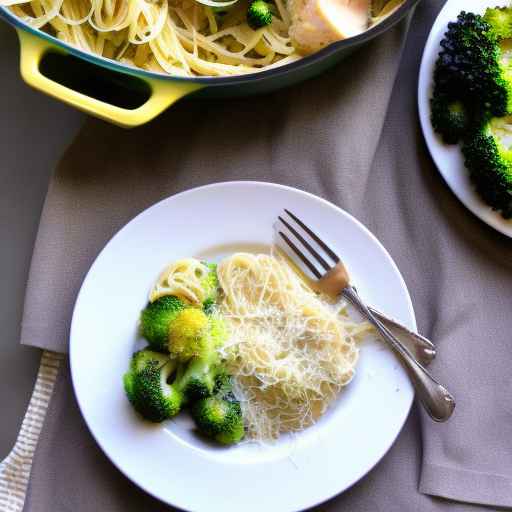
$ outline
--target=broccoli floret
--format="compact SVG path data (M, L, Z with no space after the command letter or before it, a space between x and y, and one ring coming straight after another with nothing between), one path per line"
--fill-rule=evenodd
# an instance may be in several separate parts
M203 344L199 353L190 359L184 379L186 383L185 391L188 399L193 400L209 396L214 392L218 391L220 383L226 380L226 371L220 362L220 358L217 349L224 343L227 338L227 330L223 321L220 317L212 316L208 318L208 329L204 339Z
M180 360L185 361L194 356L198 356L210 350L208 331L209 323L208 318L202 310L190 307L182 310L169 325L168 336L168 349L172 356Z
M512 78L506 56L500 45L500 39L493 28L481 16L462 11L455 22L450 23L444 38L441 42L442 49L437 60L434 73L434 88L432 102L432 120L435 130L452 143L465 134L471 123L467 116L473 111L489 110L494 116L503 116L512 111ZM443 103L449 106L458 105L459 101L464 107L463 124L460 123L462 117L440 113Z
M203 311L208 315L210 315L214 313L216 304L215 301L215 300L210 299L206 299L203 303Z
M207 266L209 270L207 274L202 280L201 284L205 292L206 297L203 303L203 307L206 313L210 313L214 310L214 306L218 296L219 284L217 274L217 265L213 263L202 262Z
M176 415L183 406L189 402L211 396L217 388L217 384L225 373L217 354L214 350L204 357L191 359L185 363L179 363L164 354L145 349L134 354L128 371L124 376L123 380L126 393L135 410L145 418L154 422L161 422Z
M222 345L227 338L227 331L223 319L213 315L208 317L202 310L189 308L182 311L170 326L169 337L169 351L171 356L184 363L189 363L182 379L187 383L183 385L188 399L194 399L211 395L214 389L216 376L222 371L217 349Z
M218 367L215 378L214 388L213 393L224 395L229 393L232 389L232 378L225 368L221 366L222 367Z
M222 317L213 315L209 317L209 330L208 334L210 341L211 345L215 348L221 347L228 338L229 333L225 323Z
M216 353L212 353L209 357L200 357L192 358L187 364L182 376L180 376L179 384L185 395L187 401L194 401L201 398L211 396L216 388L217 376L223 373L223 368Z
M176 363L170 360L168 356L160 353L148 350L141 350L133 355L130 368L123 378L125 391L129 400L137 412L150 421L155 422L160 422L172 417L178 413L183 403L183 393L167 382L176 369Z
M214 315L208 316L202 310L194 308L186 308L179 313L169 326L168 341L168 349L171 355L181 361L186 361L193 357L206 357L213 351L224 343L227 337L227 330L223 321L220 317Z
M512 7L503 7L501 8L497 7L487 9L483 18L492 28L496 36L501 39L512 38Z
M187 400L191 401L210 396L220 390L221 384L230 382L230 377L221 363L219 354L217 348L223 344L226 338L227 332L221 319L217 317L211 317L209 320L208 335L207 333L208 340L200 354L191 358L186 364L182 365L185 369L182 376L179 377L179 386L185 393Z
M431 99L431 114L432 124L435 131L442 135L443 141L448 144L456 144L464 135L468 130L471 124L472 115L460 100L451 100L448 95L438 93Z
M240 404L231 392L220 393L213 396L199 400L192 405L191 413L200 432L221 444L227 445L239 442L244 436L244 427L242 413Z
M479 126L467 140L462 149L465 159L465 164L478 191L484 200L494 209L500 211L504 218L512 218L512 117L495 118L483 118Z
M247 20L248 24L252 29L256 30L265 26L269 25L272 21L272 11L270 5L266 1L262 0L254 0L249 6L247 13Z
M166 351L168 346L169 326L174 321L177 316L185 307L184 302L175 296L164 296L148 304L141 314L140 323L140 329L141 335L149 342L151 349L159 351Z

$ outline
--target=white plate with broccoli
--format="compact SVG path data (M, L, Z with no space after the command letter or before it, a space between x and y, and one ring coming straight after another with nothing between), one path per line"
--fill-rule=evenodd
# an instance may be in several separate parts
M472 50L471 57L460 59L463 76L459 72L439 70L438 90L434 123L431 119L431 99L434 95L434 72L441 47L440 43L445 36L449 22L455 22L462 11L483 15L487 8L508 7L511 1L495 0L448 0L435 22L425 47L420 70L418 96L420 121L426 142L436 166L450 188L463 204L479 218L503 234L512 237L512 220L506 217L512 216L512 157L507 155L511 139L507 132L512 133L512 125L504 130L495 127L508 119L502 116L512 111L512 78L509 85L505 80L498 84L492 77L498 75L500 81L504 71L494 63L488 63L494 67L485 80L481 79L470 60L478 53L478 44L485 44L484 52L497 43L502 56L509 46L502 34L506 29L511 31L507 36L512 37L512 30L498 11L488 20L494 24L495 37L483 37L480 31L482 20L466 18L464 23L474 31L467 39ZM460 56L456 41L450 49L453 55ZM470 172L465 165L465 156L469 164ZM477 58L480 65L483 59ZM452 63L447 61L447 68Z
M317 423L297 434L283 435L275 442L266 444L244 443L222 446L199 435L186 409L170 420L159 423L145 422L131 407L123 388L123 380L133 353L144 345L136 322L147 303L149 293L162 269L170 262L191 256L215 262L236 251L259 252L273 243L273 223L284 206L305 214L312 224L322 226L331 246L342 256L363 298L412 329L416 327L413 309L407 288L396 266L384 248L369 231L351 216L326 201L296 189L267 183L231 182L201 187L171 197L149 208L126 225L104 248L87 274L78 297L72 320L70 354L73 384L80 409L93 436L110 459L128 478L152 495L167 503L185 510L215 512L246 511L283 512L301 510L314 506L344 491L367 473L389 449L405 422L413 400L413 390L405 372L388 350L378 341L363 343L354 378Z

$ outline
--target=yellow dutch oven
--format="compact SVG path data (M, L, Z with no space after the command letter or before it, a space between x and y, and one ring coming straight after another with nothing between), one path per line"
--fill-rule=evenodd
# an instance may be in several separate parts
M27 84L87 113L123 127L137 127L153 119L182 97L192 94L203 97L232 97L263 93L288 86L319 74L333 65L362 45L386 31L412 10L419 0L405 0L402 6L382 22L356 37L334 43L318 52L292 63L265 71L257 72L247 75L219 77L177 77L146 71L88 53L69 45L46 33L31 27L12 14L6 7L0 7L0 17L16 28L20 42L21 75Z

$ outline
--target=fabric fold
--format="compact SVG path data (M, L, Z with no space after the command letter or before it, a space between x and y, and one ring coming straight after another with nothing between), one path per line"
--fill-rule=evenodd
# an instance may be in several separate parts
M441 497L450 500L465 501L471 503L504 507L510 507L510 497L512 486L512 477L503 475L469 470L424 463L422 467L422 472L419 490L423 493ZM465 487L461 491L461 482Z

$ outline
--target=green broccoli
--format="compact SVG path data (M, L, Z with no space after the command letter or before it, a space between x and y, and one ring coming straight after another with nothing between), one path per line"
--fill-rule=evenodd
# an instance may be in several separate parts
M496 36L501 39L507 39L512 37L512 7L503 7L501 8L497 7L495 8L488 8L483 18L492 28Z
M203 278L201 284L205 292L206 296L205 300L203 301L203 305L204 311L208 314L212 313L218 296L219 284L217 274L217 264L204 262L202 263L207 266L209 271L207 275Z
M168 384L168 380L176 369L176 363L170 360L168 356L160 353L148 350L141 350L133 355L129 369L123 379L125 392L136 411L149 421L156 422L161 422L176 415L179 411L183 403L184 397L182 392L172 385Z
M229 334L227 327L222 317L213 315L209 317L209 330L208 334L211 346L216 349L222 346L228 338Z
M179 363L174 383L177 390L183 392L186 403L210 396L214 393L217 388L221 378L225 374L225 370L220 361L220 358L216 350L212 349L183 363Z
M468 138L462 148L466 166L470 173L477 190L485 201L496 210L500 211L503 217L512 219L512 116L500 118L496 117L484 116L478 126Z
M192 400L209 396L218 391L227 378L227 373L221 363L217 348L223 344L227 337L227 331L224 323L221 318L212 316L208 320L208 330L206 336L206 341L201 351L190 359L187 367L187 371L184 376L187 398Z
M169 326L175 319L180 312L185 309L185 305L182 300L174 296L164 296L148 304L141 314L140 321L140 329L141 335L149 342L151 349L159 351L166 351L168 346L169 332Z
M226 395L232 391L232 377L223 366L219 366L216 373L213 391L213 394L220 395Z
M219 393L213 396L199 400L192 405L191 412L193 418L200 432L221 444L226 445L236 443L243 439L245 433L243 419L240 404L231 392L221 388Z
M215 315L207 316L201 309L187 308L182 311L171 324L169 332L169 351L172 357L183 363L188 363L187 370L184 375L187 385L187 396L190 400L211 395L214 389L216 377L222 370L217 349L222 345L227 338L227 331L223 319Z
M168 350L172 356L182 361L186 361L192 357L197 356L209 350L210 339L208 335L208 331L209 323L208 318L202 310L190 307L184 309L178 313L169 326L168 333Z
M441 42L442 49L436 62L434 74L434 88L431 103L432 111L431 115L433 127L447 142L454 143L464 136L470 129L473 112L489 111L496 116L502 116L512 112L512 77L506 52L502 51L501 42L505 45L491 25L481 16L463 11L459 15L456 22L450 23L444 38ZM451 110L451 112L444 111L443 106Z
M172 357L176 358L181 361L186 361L193 357L203 357L222 345L227 337L227 331L223 320L219 317L213 315L207 316L202 310L194 308L185 308L180 312L170 324L168 334L168 349Z
M215 310L215 308L216 304L214 300L210 299L206 299L203 303L203 311L208 315L212 315Z
M250 27L255 30L271 24L273 15L270 5L264 0L255 0L250 3L247 13L247 22Z
M154 422L161 422L176 415L185 404L209 396L217 389L217 384L225 373L216 352L212 352L200 358L193 358L185 363L180 363L159 352L144 349L134 354L128 371L124 376L124 387L128 398L137 412L147 419Z
M207 397L212 395L215 389L215 385L217 381L217 375L223 372L222 367L217 356L212 354L210 357L193 358L184 366L185 370L180 376L180 383L185 393L186 401L194 401L198 399Z
M431 101L431 115L433 127L435 131L441 134L443 141L447 144L456 144L466 134L472 123L472 114L464 104L458 99L453 100L446 94L436 93Z

